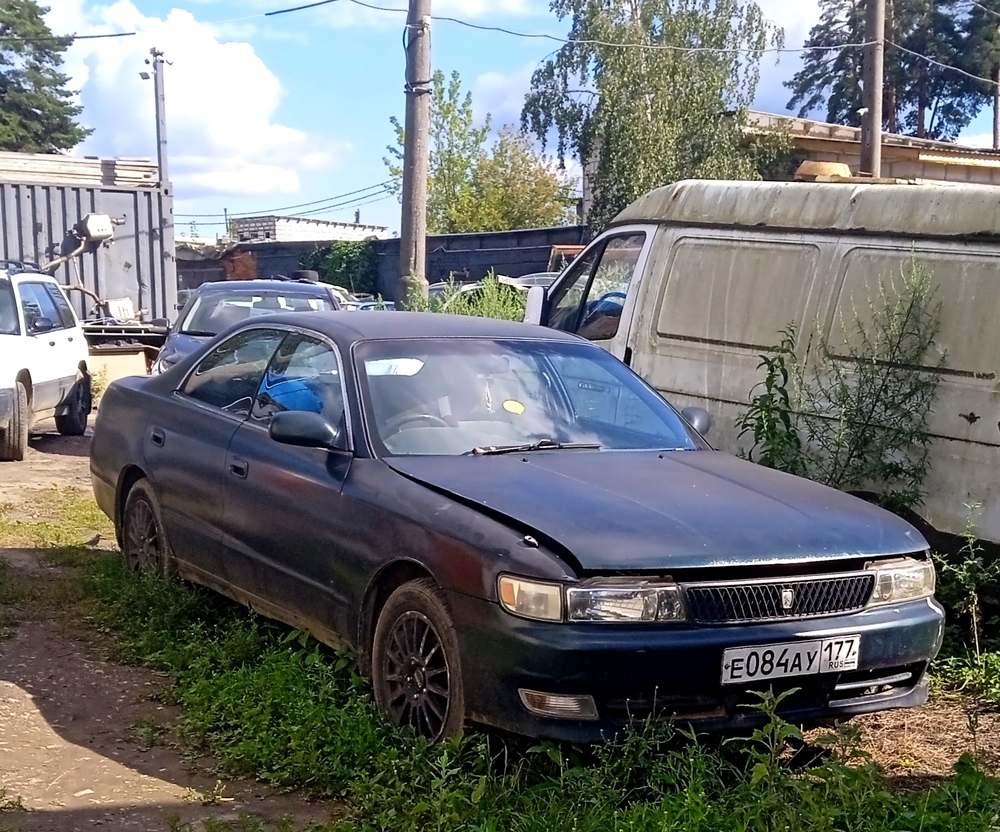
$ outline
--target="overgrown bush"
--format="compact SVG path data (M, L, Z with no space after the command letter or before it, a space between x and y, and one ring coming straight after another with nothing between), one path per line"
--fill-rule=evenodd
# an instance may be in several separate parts
M500 282L492 271L483 279L481 287L469 292L461 292L461 284L454 283L439 297L429 301L417 296L411 296L406 306L410 311L429 311L516 321L523 321L527 294Z
M378 263L375 249L370 243L362 241L338 241L323 247L319 247L304 254L300 260L301 268L317 271L321 281L349 289L353 293L365 293L374 295L378 293Z
M934 356L932 346L940 325L941 304L937 301L929 272L920 264L912 260L897 277L880 280L864 314L856 313L854 321L841 321L841 337L835 342L824 336L818 346L818 359L805 370L796 352L794 324L784 330L780 346L772 354L760 356L766 379L752 390L749 406L737 421L741 437L750 434L755 442L747 455L756 461L845 490L876 491L882 504L892 509L913 508L922 502L930 442L928 419L936 395L943 356Z

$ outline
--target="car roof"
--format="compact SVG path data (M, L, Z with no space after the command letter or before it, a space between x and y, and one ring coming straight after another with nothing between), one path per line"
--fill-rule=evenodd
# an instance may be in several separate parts
M310 281L257 279L253 280L213 281L202 284L195 291L200 293L219 292L244 292L248 293L268 290L290 292L307 292L311 290L328 296L330 287L325 284Z
M9 270L5 268L0 269L0 275L8 278L12 283L29 282L37 282L42 281L55 283L59 286L59 281L53 276L47 273L36 271L25 271L18 269Z
M560 331L524 323L479 317L426 312L396 312L391 315L362 315L349 311L329 311L325 312L298 312L256 317L251 320L254 327L269 323L295 324L318 332L343 343L370 340L432 338L458 338L537 339L578 342L578 337Z

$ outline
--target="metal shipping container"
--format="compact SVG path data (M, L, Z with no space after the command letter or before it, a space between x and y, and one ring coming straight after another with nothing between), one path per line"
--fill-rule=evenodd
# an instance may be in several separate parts
M41 264L74 250L79 243L72 233L73 227L89 213L108 214L116 223L113 239L59 267L53 274L65 285L80 284L105 299L130 298L137 312L144 309L143 320L162 318L173 320L177 313L177 290L173 218L173 199L170 187L161 188L154 182L138 187L124 187L119 184L97 184L93 185L0 182L0 258L26 261ZM94 302L80 292L71 292L70 297L81 317L89 317ZM0 178L8 178L5 171L0 170Z

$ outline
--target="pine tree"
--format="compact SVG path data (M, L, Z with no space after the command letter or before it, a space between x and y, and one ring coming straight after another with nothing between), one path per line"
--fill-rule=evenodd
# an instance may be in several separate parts
M887 0L884 108L884 128L890 132L935 139L954 139L982 107L982 91L976 82L946 67L962 67L966 46L962 29L964 14L960 0ZM862 95L862 47L837 48L864 42L865 0L820 0L821 18L806 40L802 68L787 85L793 94L788 106L804 117L825 107L828 122L859 126Z
M33 0L3 0L0 4L0 150L49 153L73 148L92 132L75 123L82 109L73 103L73 94L66 88L69 78L60 71L63 63L63 54L71 43L71 38L55 38L42 17L49 9L41 7Z
M1000 0L977 0L976 4L972 6L965 22L966 41L965 50L965 69L972 74L985 78L991 79L992 83L983 83L980 87L984 100L989 100L993 107L994 118L993 145L994 149L1000 149Z

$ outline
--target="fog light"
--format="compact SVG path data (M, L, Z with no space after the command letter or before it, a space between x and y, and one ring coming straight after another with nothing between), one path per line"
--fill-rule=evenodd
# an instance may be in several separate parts
M588 695L569 695L545 693L523 689L519 689L519 695L524 706L531 712L542 716L565 719L594 720L599 719L595 703L592 697Z

